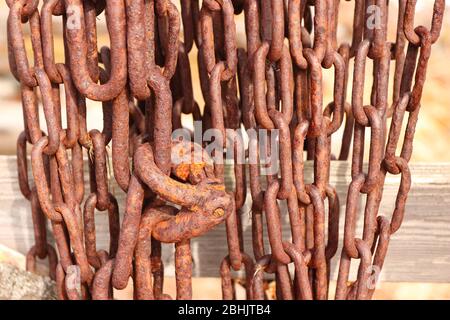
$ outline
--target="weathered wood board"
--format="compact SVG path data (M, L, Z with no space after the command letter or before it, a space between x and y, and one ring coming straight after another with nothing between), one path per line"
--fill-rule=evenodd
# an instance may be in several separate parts
M392 238L387 258L381 277L381 281L406 282L450 282L450 163L411 164L413 184L407 204L405 220L401 229ZM17 181L15 156L0 156L0 243L25 254L33 243L33 230L29 204L21 195ZM194 261L194 276L214 277L219 275L220 260L227 254L227 248L224 225L221 225L204 236L192 241L192 249ZM350 180L350 164L346 162L331 162L331 184L337 188L341 204L341 222L340 230L343 230L345 207L345 198ZM399 181L399 177L387 176L380 213L390 217L393 210ZM107 249L108 238L106 213L97 213L96 218L98 247ZM246 205L243 209L243 222L246 251L251 254L250 197L248 197ZM173 245L165 245L163 253L167 275L173 275ZM110 190L117 196L122 210L125 195L112 180ZM283 213L283 235L287 238L290 232L286 213ZM305 175L307 179L312 180L312 163L305 163ZM338 255L333 259L332 278L336 278ZM361 214L357 232L361 234ZM357 266L355 261L352 265L353 272ZM226 183L232 185L231 176ZM282 202L282 213L285 206Z

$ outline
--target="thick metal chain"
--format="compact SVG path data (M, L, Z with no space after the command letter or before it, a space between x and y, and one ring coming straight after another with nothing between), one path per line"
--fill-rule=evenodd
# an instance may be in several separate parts
M235 299L232 271L244 270L247 299L265 299L264 273L275 274L277 299L328 299L331 261L339 248L340 199L330 181L330 161L352 159L351 180L347 196L343 240L335 299L370 299L386 256L390 237L401 228L412 178L408 166L412 153L414 136L432 46L439 38L446 1L435 0L431 27L414 26L416 0L399 0L396 39L388 39L389 0L354 0L352 40L338 44L340 0L180 0L178 8L171 0L130 1L114 0L7 0L10 11L8 18L8 42L10 69L21 85L24 127L16 145L20 191L30 201L36 241L27 256L27 270L34 271L37 259L49 258L50 276L56 280L60 299L113 299L112 288L124 289L132 277L135 299L172 299L164 291L164 267L161 256L162 244L174 244L174 253L177 299L192 299L192 258L190 241L225 222L229 252L220 265L223 299ZM395 208L390 219L379 212L386 175L401 175ZM110 240L109 251L96 249L95 210L108 212ZM52 17L62 17L65 60L55 62ZM88 130L86 100L102 101L103 124ZM247 198L247 180L251 201L252 248L244 248L243 233L244 205ZM226 191L223 153L228 147L233 150L235 188ZM110 46L97 48L97 15L105 13ZM188 133L188 139L174 139L173 132L186 126L183 113L203 125ZM323 71L330 68L334 75L332 101L325 101ZM120 208L108 179L110 172L127 196L124 208ZM286 201L291 235L282 234L280 203ZM362 235L355 234L361 194L366 195ZM200 106L193 90L192 71L198 72L205 106ZM339 156L331 153L332 136L342 127L343 134ZM245 45L237 40L236 23L238 14L244 14ZM314 182L305 183L304 160L313 161ZM190 136L205 135L210 128L219 133L213 140L197 143ZM88 156L90 191L85 193L83 157ZM51 223L58 254L47 241L47 218ZM356 279L349 283L351 260L360 260ZM198 70L191 70L190 52L196 45ZM28 176L27 144L31 145L32 184ZM25 44L29 33L32 46L33 65L29 61ZM44 111L46 127L39 122L39 101ZM262 172L279 160L279 172ZM397 155L402 127L406 123L401 153ZM364 90L367 79L372 81L370 100ZM365 72L368 60L373 63L372 77ZM183 162L173 162L173 154L183 155ZM108 145L112 145L112 167L110 171ZM62 123L61 108L66 107L66 123ZM25 36L21 28L27 23L31 30ZM289 264L294 266L294 277L290 275ZM353 83L349 83L349 72L353 70ZM275 137L277 145L266 143ZM393 82L388 75L394 69ZM220 146L209 153L213 144Z

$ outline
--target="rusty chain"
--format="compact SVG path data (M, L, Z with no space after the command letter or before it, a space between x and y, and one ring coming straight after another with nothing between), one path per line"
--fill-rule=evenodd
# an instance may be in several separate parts
M265 299L266 273L275 276L277 299L328 299L331 261L338 251L341 200L330 182L330 161L351 159L351 180L348 191L335 299L371 299L385 259L391 235L398 231L405 215L405 205L411 185L410 159L432 45L439 39L446 1L434 0L431 27L414 25L416 0L399 0L395 40L388 37L389 0L354 0L352 39L338 44L340 0L181 0L177 5L169 0L132 1L118 0L6 0L10 10L7 23L9 64L12 73L20 83L25 128L17 140L17 161L20 190L31 205L35 244L27 254L27 269L34 272L37 259L48 258L51 279L56 279L59 299L113 299L113 289L124 289L132 277L135 299L173 299L164 292L164 267L161 255L162 245L174 244L176 299L191 299L193 262L190 240L203 235L221 223L225 223L228 251L220 265L223 299L234 299L233 272L244 270L247 299ZM390 218L379 213L386 175L401 176L394 212ZM96 248L95 210L108 212L110 242L108 251ZM97 128L87 129L87 100L101 101L104 123ZM54 17L61 17L65 61L55 62ZM251 248L244 248L243 224L248 183L251 202ZM222 155L232 141L234 189L225 189L226 166ZM172 131L185 127L185 114L203 125L189 132L188 140L173 139ZM104 13L110 46L97 48L97 16ZM331 70L334 76L332 100L324 105L324 70ZM121 209L108 180L111 174L127 198ZM337 156L331 153L332 137L338 130L342 131L341 151ZM362 194L365 195L362 236L355 234ZM305 183L304 160L312 160L315 174L312 183ZM238 42L236 15L244 15L245 43ZM193 91L193 73L198 71L204 107ZM221 133L212 140L198 143L192 137L206 134L209 128ZM349 281L351 260L360 260L356 279ZM51 221L57 252L47 239L47 220ZM191 70L192 48L197 47L198 70ZM84 157L88 157L89 191L85 190ZM27 144L31 145L31 169L33 180L28 177ZM282 234L282 221L287 214L291 235ZM279 159L279 172L262 173ZM31 40L33 63L24 44ZM184 156L182 162L173 162L172 153ZM44 112L45 127L39 119L39 104ZM372 76L367 75L366 62L372 61ZM288 213L280 212L280 202L286 202ZM366 80L371 80L371 92L364 92ZM266 143L278 133L276 146ZM220 147L208 154L213 141ZM22 32L23 25L29 25L30 32ZM247 130L247 142L243 137L243 128ZM67 110L63 124L62 109ZM109 168L109 144L112 160Z

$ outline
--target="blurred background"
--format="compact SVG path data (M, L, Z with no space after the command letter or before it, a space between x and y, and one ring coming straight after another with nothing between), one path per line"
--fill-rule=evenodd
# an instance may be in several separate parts
M448 141L450 134L450 14L448 6L440 40L434 45L431 59L429 65L427 79L422 101L422 107L414 143L413 162L450 162L450 149ZM8 8L3 0L0 4L0 103L1 107L0 122L0 155L15 155L16 138L23 129L19 84L10 74L7 55L6 24L8 13ZM450 299L450 284L416 284L382 283L375 297L381 299ZM351 37L354 1L341 1L341 7L339 15L339 43L345 41L350 42ZM197 279L194 283L194 294L201 294L193 298L220 298L220 279ZM425 0L419 0L417 6L416 24L430 25L433 1ZM90 101L88 105L88 127L101 129L102 117L100 104ZM54 28L56 61L63 61L62 30L60 17L54 17ZM196 61L197 52L195 48L190 53L192 74L196 99L202 107L203 102L200 90ZM397 14L396 1L391 1L389 11L390 18L389 41L395 41L395 29ZM108 38L104 16L100 15L98 19L98 26L99 46L108 44ZM324 71L325 94L324 102L331 101L333 78L332 72ZM239 45L245 47L245 36L243 15L236 18ZM367 99L371 82L367 80L365 94ZM170 280L167 283L169 294L174 282ZM348 100L350 102L351 78L350 74ZM23 30L26 35L29 31L28 27L24 26ZM370 66L365 73L371 75ZM340 147L336 145L332 148L337 151ZM27 42L27 47L31 49L31 44ZM2 254L0 249L0 262L2 259ZM334 141L340 141L337 137Z

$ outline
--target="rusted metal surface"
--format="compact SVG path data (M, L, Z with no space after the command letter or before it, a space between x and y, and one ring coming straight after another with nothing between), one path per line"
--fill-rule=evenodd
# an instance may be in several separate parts
M24 120L24 130L17 142L17 159L20 190L30 202L36 242L27 255L27 268L33 272L36 259L48 258L51 278L56 279L59 299L113 299L113 289L124 289L132 277L136 299L190 299L192 295L192 268L191 239L205 234L221 223L226 225L228 252L220 267L223 299L234 299L232 271L245 270L247 299L264 299L263 272L275 275L278 299L328 299L331 262L338 248L339 218L345 219L343 247L340 260L336 299L370 299L385 258L390 237L401 228L412 177L408 168L432 44L438 40L445 7L445 0L434 1L431 27L414 26L415 0L399 0L396 40L387 37L389 5L387 0L355 1L352 39L339 44L337 40L339 0L241 0L180 1L181 13L171 0L138 1L44 0L9 0L8 44L11 72L21 84ZM330 161L348 159L351 151L352 169L345 214L340 218L339 197L330 182ZM160 253L163 245L173 245L177 288L176 298L164 294L164 267ZM395 208L390 219L379 213L385 179L388 174L401 176ZM252 248L244 248L242 227L243 205L247 197L246 174L248 168L252 202ZM108 252L96 248L95 210L108 212L110 243ZM63 21L65 60L56 63L53 50L52 16L61 16ZM104 119L101 130L87 128L86 99L102 101ZM199 106L193 92L189 53L195 44L198 50L198 70L205 106ZM229 147L228 140L232 140L235 182L234 190L225 190L223 153ZM201 121L203 128L189 132L188 142L173 137L174 130L183 128L182 114L192 114L193 120ZM96 16L105 11L110 47L97 48ZM120 208L108 182L110 172L127 196L125 208ZM246 48L238 48L235 15L245 15ZM324 101L324 79L321 73L330 68L334 74L332 101ZM362 236L355 233L360 194L366 195ZM218 150L208 153L213 142L192 140L198 133L205 134L209 128L221 134L213 138ZM308 159L314 161L314 180L309 185L304 182L304 150ZM29 23L34 63L28 59L22 27ZM342 127L344 132L339 156L331 153L332 137ZM83 155L89 156L89 191L84 190ZM58 253L47 242L46 219L51 222ZM360 260L357 279L349 280L351 260ZM32 178L27 176L26 145L31 144ZM286 214L290 222L291 235L282 234L281 219ZM47 132L43 130L38 114L38 101L43 107ZM262 129L268 130L267 141L278 133L277 145L264 143ZM370 99L365 102L365 82L372 79ZM262 173L279 160L279 172ZM112 168L108 167L108 145L112 146ZM241 125L247 129L248 144L242 140ZM61 106L67 109L67 123L62 123ZM354 65L353 83L348 83L350 65ZM366 72L367 61L373 64L372 78ZM280 201L287 202L287 212L280 212ZM365 153L368 158L368 170L362 170ZM365 132L370 130L370 144L366 146ZM173 154L185 156L181 162L174 161ZM395 73L391 85L388 74L392 68ZM269 240L269 251L263 246L266 236ZM294 265L294 274L289 273L289 264ZM59 94L62 86L65 92L63 100ZM123 222L118 220L121 210L124 214ZM387 95L392 84L392 99ZM404 139L400 139L405 122Z

